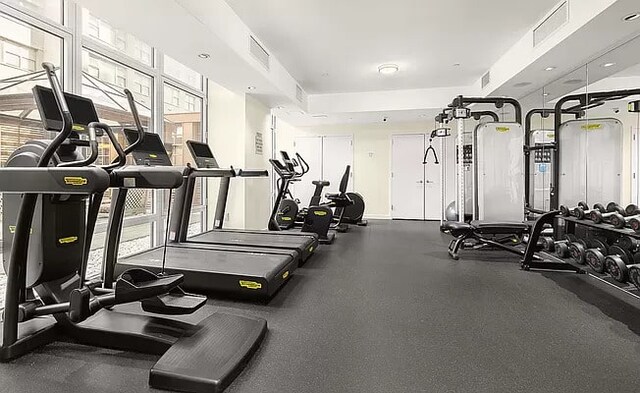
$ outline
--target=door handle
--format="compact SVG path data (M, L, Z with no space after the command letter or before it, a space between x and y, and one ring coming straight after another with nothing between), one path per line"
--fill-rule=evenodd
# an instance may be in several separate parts
M436 183L434 181L426 180L426 183L429 184Z
M418 181L415 183L421 184L424 182L421 180L419 181Z

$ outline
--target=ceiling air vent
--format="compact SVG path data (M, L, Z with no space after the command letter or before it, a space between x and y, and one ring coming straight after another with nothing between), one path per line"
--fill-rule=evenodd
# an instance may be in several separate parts
M270 66L270 56L268 52L261 46L253 36L249 36L249 51L254 58L269 72Z
M554 33L569 20L568 1L564 1L544 20L533 30L533 45L536 46Z
M299 102L303 102L303 92L302 88L298 85L296 85L296 98Z
M482 76L481 84L482 88L486 87L491 81L490 72L489 70L487 73Z

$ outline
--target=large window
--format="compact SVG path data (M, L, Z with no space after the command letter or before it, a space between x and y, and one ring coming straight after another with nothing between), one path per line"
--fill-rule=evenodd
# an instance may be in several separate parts
M183 165L192 160L183 143L190 139L203 140L206 120L205 81L202 75L150 46L128 32L114 26L71 1L55 0L5 0L0 3L0 164L4 164L10 154L27 140L49 138L43 130L30 89L36 84L49 85L41 70L41 63L47 61L60 68L59 75L65 82L65 89L90 98L94 101L100 120L110 125L122 144L126 145L123 129L134 126L129 106L124 93L125 87L133 93L142 122L147 131L160 134L175 165ZM124 256L162 244L164 239L168 192L132 189L128 191L125 209L125 217L118 255ZM107 191L103 199L94 237L92 241L87 275L92 278L100 273L112 192ZM190 233L202 231L206 224L206 200L201 182L196 187ZM97 164L104 164L113 160L117 155L105 136L100 145L100 152ZM4 297L5 276L0 263L0 302ZM2 209L2 199L0 194L0 221ZM74 31L81 31L80 36L74 36ZM71 16L69 20L63 19L64 14ZM71 9L64 13L63 6Z
M203 117L203 99L169 83L164 83L164 103L163 107L164 115L163 139L174 165L185 165L193 162L185 142L189 140L203 141L203 129L202 125ZM193 200L193 206L189 229L190 234L203 232L205 211L203 191L203 182L201 178L196 184Z
M36 84L46 83L44 73L33 73L40 70L40 64L45 60L61 67L63 42L62 38L5 16L0 16L0 165L4 165L12 152L18 147L27 141L33 139L41 139L46 136L40 122L40 118L30 89ZM4 297L3 289L5 280L3 268L0 264L0 296ZM2 239L2 197L0 193L0 240ZM4 246L0 243L0 250Z
M98 18L90 13L87 9L83 9L82 14L82 29L83 35L87 36L119 52L123 53L136 60L146 65L153 66L153 48L147 44L141 41L134 36L124 31L115 28L103 20Z

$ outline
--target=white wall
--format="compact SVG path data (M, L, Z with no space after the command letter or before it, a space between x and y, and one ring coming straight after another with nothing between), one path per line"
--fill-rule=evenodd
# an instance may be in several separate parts
M296 128L280 120L277 125L277 150L295 151L293 144L295 136L352 135L354 147L353 176L354 191L363 195L366 203L366 216L370 218L390 218L391 214L390 209L391 135L396 134L421 133L427 133L431 131L433 126L430 122L389 124L385 123L367 124L349 124L307 127ZM317 179L304 179L303 181L310 182Z
M251 96L247 96L245 106L245 160L244 169L271 169L268 160L271 156L271 114L270 109ZM245 190L245 227L251 229L266 229L271 211L271 184L269 178L248 178L244 180L238 180L234 183L244 182ZM262 154L256 154L255 143L255 137L258 132L262 134L263 147Z
M245 159L245 95L234 93L210 81L208 98L209 114L208 142L221 168L230 166L243 167ZM245 189L243 181L236 181L232 180L227 205L225 221L225 227L234 228L242 228L245 223ZM208 219L209 227L213 227L213 222L218 191L219 181L214 179L208 179Z

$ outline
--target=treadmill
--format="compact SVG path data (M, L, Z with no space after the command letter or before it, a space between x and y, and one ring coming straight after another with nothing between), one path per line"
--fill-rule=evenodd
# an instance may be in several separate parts
M318 246L318 234L304 232L292 233L275 232L267 230L222 229L231 176L227 176L221 179L214 221L214 229L194 236L188 237L188 230L195 184L200 172L220 168L209 146L204 143L193 141L187 141L186 143L198 168L185 180L185 184L176 193L176 203L182 203L182 209L173 211L170 227L170 232L175 235L174 241L184 244L195 245L228 244L229 239L236 239L249 242L253 246L264 248L294 250L300 254L300 264L304 263L312 255ZM234 170L235 177L267 177L269 173L265 170L245 170Z
M123 182L121 186L113 190L104 255L105 281L110 280L118 274L132 268L143 268L156 273L180 273L184 275L183 288L196 293L221 295L233 298L265 301L271 298L276 292L289 278L298 264L299 254L293 250L270 250L253 247L231 238L226 244L200 246L196 244L189 246L171 241L173 235L170 231L166 244L123 258L118 258L118 248L121 239L125 208L125 203L128 190L127 183ZM190 167L172 167L170 159L159 135L143 131L145 136L143 141L132 153L136 164L159 168L171 166L171 170L180 169L183 179L187 179L192 171ZM200 177L233 177L236 173L231 169L218 169L200 170ZM139 131L133 130L125 130L125 135L130 142L137 140ZM181 204L173 202L172 207L177 207Z

